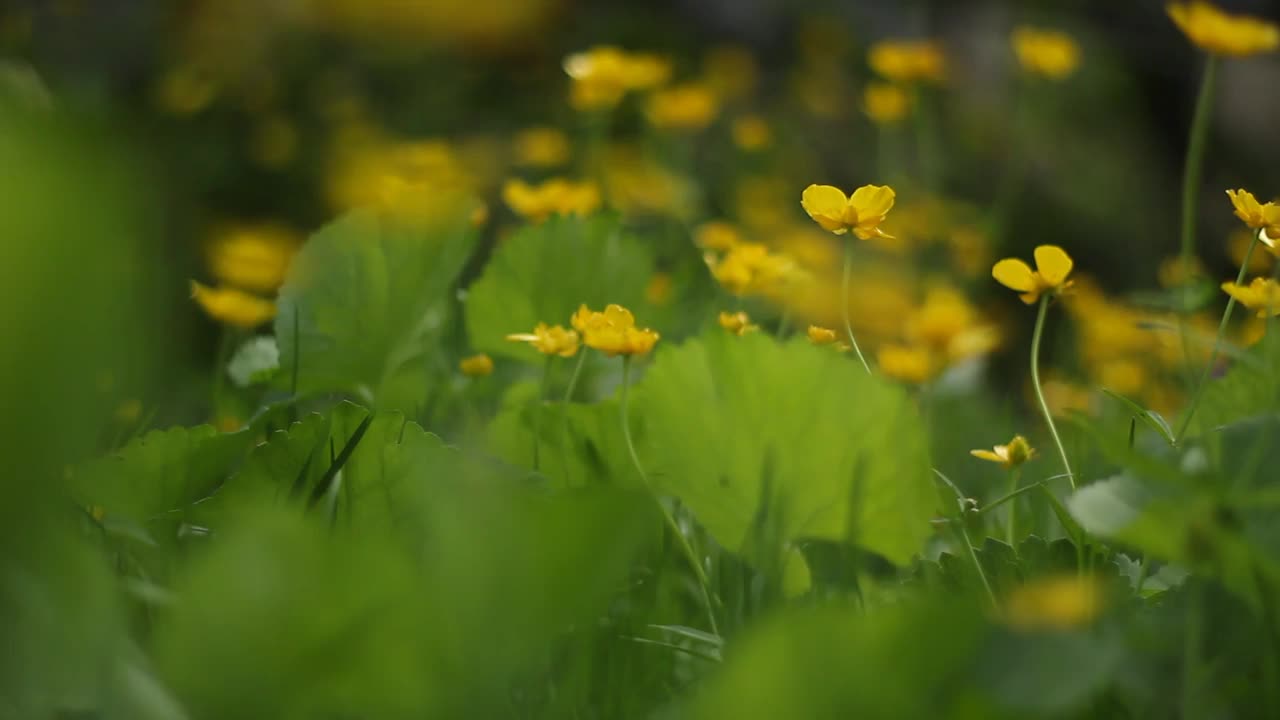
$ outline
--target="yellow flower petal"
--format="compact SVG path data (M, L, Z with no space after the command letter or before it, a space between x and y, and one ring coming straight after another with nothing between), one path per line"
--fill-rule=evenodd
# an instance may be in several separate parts
M1003 464L1007 459L991 451L983 449L970 450L970 454L975 457L992 462Z
M1034 252L1038 273L1048 286L1056 288L1064 284L1073 267L1073 261L1060 247L1051 245L1043 245L1036 248Z
M1039 291L1039 283L1034 271L1024 261L1014 258L1007 258L999 261L992 267L992 277L1003 285L1016 291L1027 293Z
M824 229L837 234L844 234L848 229L844 222L845 211L848 206L848 197L840 190L834 186L814 184L807 187L802 194L802 206L809 215Z
M876 216L882 219L893 207L896 195L894 190L887 186L865 185L855 190L848 203L857 210L859 219L870 216Z

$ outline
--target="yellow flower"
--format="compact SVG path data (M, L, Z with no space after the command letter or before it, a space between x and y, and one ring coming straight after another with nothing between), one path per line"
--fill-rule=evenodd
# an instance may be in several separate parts
M802 205L806 212L824 229L838 235L852 231L860 239L866 240L876 237L892 237L884 233L879 227L894 204L896 192L888 186L864 185L847 197L840 189L826 185L811 185L802 193Z
M653 274L646 285L644 293L646 301L652 305L657 306L665 305L670 301L673 289L672 277L669 273L660 271Z
M1253 17L1228 14L1209 3L1201 0L1190 2L1175 2L1166 6L1167 13L1180 30L1196 45L1211 53L1227 56L1245 56L1274 50L1280 46L1280 29L1273 23Z
M756 61L749 49L739 46L723 45L710 48L704 56L702 63L702 76L707 84L715 90L718 95L727 99L737 99L749 96L756 86L759 73Z
M1000 464L1004 469L1013 469L1036 457L1036 452L1022 435L1015 435L1007 445L995 445L992 450L978 449L971 450L970 454L975 457Z
M262 293L274 292L283 283L290 261L301 243L300 237L289 228L276 225L247 225L228 228L217 233L210 242L207 253L207 261L211 273L220 283Z
M1089 625L1099 616L1104 608L1105 600L1104 588L1098 580L1090 576L1062 575L1034 580L1013 590L1004 600L1002 616L1005 622L1018 630L1053 630L1064 631Z
M1225 282L1221 284L1221 289L1249 309L1257 311L1258 318L1280 315L1280 284L1270 278L1254 278L1248 286L1242 286L1232 282Z
M513 137L512 144L513 161L517 166L536 168L552 168L561 166L569 161L571 154L571 142L563 131L549 127L534 127L520 131Z
M220 286L214 289L192 280L191 285L193 298L210 317L222 323L245 329L252 329L274 318L276 313L276 307L274 302L234 288Z
M880 347L877 353L877 363L882 374L888 377L915 384L925 383L935 375L940 368L932 353L925 347L892 344L888 344Z
M705 250L728 251L738 245L743 243L742 235L733 224L717 220L704 223L694 230L694 243Z
M464 375L475 378L487 376L493 372L494 366L494 361L486 354L483 353L465 358L460 361L459 366Z
M503 198L510 208L523 217L536 222L543 220L553 214L567 215L571 214L586 215L597 209L601 202L599 190L594 183L588 182L575 183L561 178L554 178L537 185L531 185L519 179L509 179L503 188Z
M652 88L664 84L670 75L671 68L668 62L657 56L627 52L619 48L610 46L597 46L587 51L568 56L563 63L564 70L572 81L570 102L575 109L586 111L609 110L616 106L627 92Z
M637 328L632 313L624 307L614 304L609 304L603 312L591 311L584 303L571 318L572 325L582 336L584 345L603 352L610 356L625 355L643 355L650 352L660 337L658 333L646 328Z
M1054 79L1062 79L1073 73L1080 64L1081 49L1072 37L1062 32L1022 26L1015 29L1012 34L1012 44L1018 60L1024 71Z
M1275 202L1259 203L1253 194L1243 189L1226 191L1233 205L1235 215L1243 221L1250 228L1263 231L1262 239L1269 247L1274 245L1274 239L1280 238L1280 207Z
M733 122L731 132L734 142L740 150L751 152L757 151L768 147L772 141L772 134L768 123L758 115L744 115Z
M577 353L579 348L579 336L577 332L559 325L549 326L545 323L539 322L532 333L516 334L508 334L505 340L528 343L538 351L546 355L557 355L561 357L571 357Z
M1166 288L1177 288L1193 282L1205 275L1205 268L1198 258L1193 257L1185 264L1180 256L1171 256L1161 261L1157 269L1157 278L1160 285Z
M881 125L890 125L901 121L907 114L911 107L911 97L900 87L891 83L873 82L864 87L863 100L863 109L872 121Z
M834 344L836 341L836 332L832 329L827 328L814 325L810 325L807 330L807 336L811 343L821 346Z
M656 128L669 130L694 131L703 129L713 121L719 110L719 99L707 86L694 83L690 83L655 92L649 99L646 109L646 113L650 123Z
M876 73L892 81L907 83L918 81L940 82L945 74L945 60L941 47L933 40L917 40L913 41L881 41L872 45L868 53L868 63Z
M1034 254L1037 268L1034 272L1023 260L1012 258L1001 259L992 268L992 277L1005 286L1021 293L1020 297L1025 304L1034 304L1044 292L1061 293L1067 291L1073 283L1067 278L1073 267L1073 261L1060 247L1049 245L1041 245L1035 249Z
M710 252L703 255L715 279L729 292L738 296L757 294L769 295L778 293L787 282L797 277L797 270L793 261L787 256L770 252L764 245L757 243L744 243L733 246L722 258Z
M733 313L723 311L719 313L718 320L720 326L729 332L739 336L759 329L757 325L751 324L748 314L740 311Z
M906 323L906 334L910 339L931 349L948 360L957 361L989 353L1000 343L1000 335L996 327L983 323L978 312L962 293L951 287L937 286L929 289L922 304L912 312Z

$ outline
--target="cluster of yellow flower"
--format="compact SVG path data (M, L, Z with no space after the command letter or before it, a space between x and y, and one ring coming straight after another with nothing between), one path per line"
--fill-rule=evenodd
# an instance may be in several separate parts
M571 316L572 330L559 325L549 326L545 323L538 323L532 333L509 334L506 339L515 342L525 342L544 355L568 358L577 354L580 344L612 356L647 355L660 338L659 333L650 329L638 327L631 311L617 304L609 304L604 311L592 311L584 304Z
M289 228L272 224L227 227L217 231L208 243L206 257L210 273L218 283L213 288L192 280L192 296L208 315L219 322L242 329L252 329L274 318L276 312L275 303L269 298L283 283L291 258L301 244L301 238Z

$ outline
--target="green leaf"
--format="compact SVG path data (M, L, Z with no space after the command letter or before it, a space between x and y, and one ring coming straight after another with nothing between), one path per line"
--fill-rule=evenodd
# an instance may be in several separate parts
M253 384L269 381L274 377L279 369L279 349L275 339L270 336L257 336L245 341L236 351L227 366L227 374L238 387L246 387Z
M584 303L597 310L612 302L636 309L643 303L645 285L652 272L652 261L647 248L622 230L618 216L599 214L589 217L554 217L540 224L524 226L497 249L480 278L468 288L465 304L466 325L473 348L496 355L542 363L543 357L525 344L505 341L506 334L530 332L538 322L567 325L573 312Z
M1141 421L1157 433L1170 445L1175 445L1175 433L1163 416L1156 412L1146 409L1134 401L1120 394L1106 388L1099 388L1103 393L1116 400L1128 409L1132 417Z
M384 409L416 410L424 401L431 358L440 352L438 335L449 317L450 292L475 243L469 220L470 204L448 221L430 224L370 210L351 212L316 233L294 259L280 296L274 330L279 347L282 382L293 385L295 372L298 392L350 392Z
M651 479L659 490L682 500L723 546L744 552L760 543L774 549L803 537L852 542L902 565L918 552L927 538L936 503L923 424L902 388L866 373L846 356L798 340L784 345L760 333L739 338L718 332L684 344L662 349L636 391L636 417L643 430Z
M1199 414L1192 424L1210 431L1240 419L1280 409L1280 334L1269 332L1257 344L1238 356L1224 376L1210 380L1205 390Z

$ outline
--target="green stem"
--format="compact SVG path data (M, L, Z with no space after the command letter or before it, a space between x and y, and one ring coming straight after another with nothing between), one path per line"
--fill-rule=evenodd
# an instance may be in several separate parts
M1146 580L1150 572L1151 558L1144 556L1139 567L1139 574L1135 586L1135 596L1140 599L1142 598L1142 591Z
M1055 424L1050 410L1044 395L1039 373L1039 358L1041 342L1049 302L1052 296L1046 292L1041 298L1032 340L1030 367L1033 386L1042 412L1053 440L1058 451L1065 471L1074 492L1076 488L1076 480L1065 449Z
M586 348L580 348L577 361L571 374L563 399L563 403L567 405L571 400L584 365L587 352Z
M718 625L710 593L710 582L705 570L684 533L675 519L671 511L660 499L649 484L649 480L637 453L631 434L628 407L631 361L631 356L625 355L623 359L623 372L620 402L620 416L624 440L634 466L645 486L651 490L650 494L662 515L665 524L697 577L702 599L712 633L719 635Z
M967 550L976 572L984 588L992 606L995 607L999 604L988 580L968 534L965 523L965 497L958 487L950 479L934 467L933 472L937 478L950 488L957 498L957 514L953 521L959 535Z
M1188 589L1187 609L1184 630L1184 644L1182 681L1181 718L1195 717L1195 688L1199 683L1199 665L1201 641L1203 590L1199 585L1194 585Z
M923 185L931 191L938 191L939 171L937 161L939 157L936 140L936 129L930 109L926 107L927 94L918 83L913 90L913 118L915 127L917 144L917 159Z
M1179 261L1184 273L1190 267L1195 253L1197 206L1196 197L1200 184L1214 97L1217 63L1216 55L1210 54L1206 60L1190 129L1183 176L1181 229ZM1183 283L1179 317L1180 332L1186 363L1190 364L1187 316L1190 312L1191 283Z
M1207 362L1194 389L1194 394L1174 440L1176 445L1181 441L1189 427L1203 396L1203 392L1216 362L1222 341L1236 303L1236 299L1230 295L1225 310L1219 324L1213 345ZM1236 285L1243 284L1251 256L1258 242L1259 235L1255 233L1246 251L1236 279Z
M533 425L534 435L533 458L533 471L540 471L541 420L549 392L551 371L554 356L548 355L544 364L544 371L534 412Z
M846 332L851 345L867 373L871 374L871 369L856 340L851 325L849 305L849 289L853 255L853 243L852 236L846 236L842 280L841 300L842 316Z
M1006 534L1007 538L1007 542L1011 547L1016 548L1016 527L1017 503L1012 501L1017 497L1020 476L1021 472L1019 468L1010 469L1009 478L1009 492L1006 496L1010 500L1009 505L1007 531Z
M1013 500L1022 495L1037 489L1043 484L1039 482L1018 488L1013 492L1009 493L982 507L977 511L980 516L993 511L1004 504Z
M579 347L578 356L563 397L561 410L563 418L562 429L562 455L564 463L565 480L568 485L572 486L571 467L568 457L572 436L570 424L569 405L571 401L583 368L588 350L584 347Z

